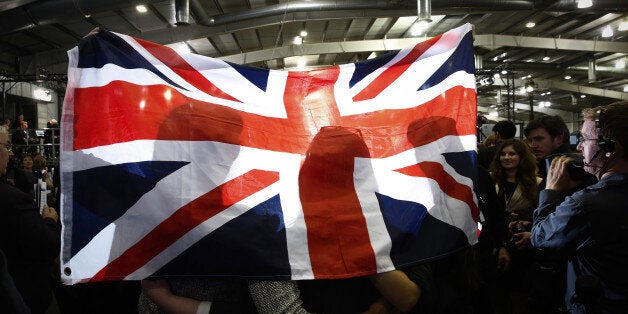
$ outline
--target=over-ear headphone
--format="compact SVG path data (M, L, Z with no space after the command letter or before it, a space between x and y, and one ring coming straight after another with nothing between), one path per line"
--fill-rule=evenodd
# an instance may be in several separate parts
M615 147L615 142L612 140L607 140L602 137L602 135L599 135L598 140L598 147L604 151L605 152L610 152L614 151Z
M602 126L599 115L598 118L595 120L598 137L598 147L605 152L610 152L614 151L615 146L615 142L612 140L608 140L603 138L602 133L602 129L601 124Z

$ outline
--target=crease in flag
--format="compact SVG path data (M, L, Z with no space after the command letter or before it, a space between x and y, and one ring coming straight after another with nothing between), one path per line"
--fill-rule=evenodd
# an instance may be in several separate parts
M445 256L476 242L477 199L475 195L476 99L471 25L467 24L412 46L361 62L308 71L284 71L255 68L188 53L179 53L168 47L104 30L83 40L69 52L68 85L63 109L61 151L62 225L61 271L63 283L154 278L165 276L234 276L281 279L328 279L353 277L383 272Z

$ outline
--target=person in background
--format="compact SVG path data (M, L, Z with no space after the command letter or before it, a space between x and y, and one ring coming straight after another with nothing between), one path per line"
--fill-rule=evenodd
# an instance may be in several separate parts
M0 248L6 256L8 270L14 281L15 285L32 313L44 313L51 303L52 295L50 284L50 267L60 251L60 227L58 223L58 216L55 209L44 205L41 215L32 196L6 183L0 183L0 232ZM9 158L8 133L0 128L0 176L5 174Z
M11 129L20 129L23 121L24 121L24 117L21 113L20 115L18 115L16 119L12 125L11 124Z
M59 145L60 134L59 125L56 119L52 119L47 122L47 128L44 132L44 144L52 144L49 146L45 146L44 153L45 151L45 157L50 159L57 158L59 153L59 148L58 143ZM53 145L55 146L53 149Z
M504 272L498 282L498 286L500 311L504 311L504 308L511 308L506 312L515 313L525 313L525 301L527 297L527 291L525 283L525 276L534 260L534 254L529 242L529 233L527 228L531 225L532 210L536 207L538 194L538 184L541 179L536 176L537 172L536 160L529 148L524 142L514 139L510 139L500 143L490 168L491 175L495 183L498 198L504 202L510 223L508 227L510 236L509 240L504 243L512 259L510 268Z
M504 201L497 196L494 182L492 179L488 170L478 165L478 180L476 188L476 194L478 200L480 231L478 242L474 247L477 261L476 266L479 277L479 286L473 297L473 302L475 313L495 313L497 289L497 282L499 275L509 269L511 260L510 254L504 245L508 234Z
M24 153L20 161L20 169L17 170L14 177L15 181L15 186L23 192L30 194L34 197L35 196L34 185L37 181L37 177L33 170L33 165L34 161L32 155Z
M540 116L529 122L524 129L524 134L536 159L540 177L544 179L547 174L545 160L548 156L561 153L571 153L568 142L569 136L569 131L563 119L559 116ZM545 185L541 184L540 189Z
M565 156L553 159L547 178L546 190L541 191L539 206L534 212L534 221L531 240L533 246L549 254L568 258L567 275L567 286L564 298L569 313L628 313L628 211L626 207L628 199L628 102L624 101L597 108L588 108L583 110L584 119L577 148L584 156L584 170L596 176L600 181L568 196L565 194L578 184L570 177L568 168L573 159Z
M514 138L516 131L516 127L513 122L506 120L497 122L492 129L495 142L493 146L486 144L486 147L479 149L478 154L478 163L487 170L495 155L496 147L500 143L505 140Z
M0 128L4 128L8 133L9 129L10 131L11 121L10 119L5 119L2 124L1 126L0 124Z

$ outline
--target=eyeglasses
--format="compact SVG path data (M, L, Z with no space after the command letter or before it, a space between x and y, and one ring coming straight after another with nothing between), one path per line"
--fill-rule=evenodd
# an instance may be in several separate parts
M583 144L584 142L594 140L599 140L596 138L589 139L582 137L578 139L577 145Z
M12 149L12 145L8 143L0 143L0 147L5 147L7 151L11 151Z

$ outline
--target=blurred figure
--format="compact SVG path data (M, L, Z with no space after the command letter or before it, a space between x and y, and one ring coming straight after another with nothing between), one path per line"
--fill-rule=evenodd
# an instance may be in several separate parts
M14 152L19 159L22 155L27 150L29 142L28 123L25 121L21 121L18 129L14 130L12 136L11 141L14 146Z
M24 120L24 117L21 113L20 116L19 114L11 127L11 129L17 129L21 128L21 125Z
M58 157L59 152L59 148L58 143L59 145L60 134L59 125L56 119L51 119L47 124L47 128L44 132L44 144L52 144L48 146L45 146L44 150L45 154L45 157L50 159Z
M0 124L0 128L4 128L8 133L9 129L10 131L11 121L10 119L5 119L2 124L1 126Z

